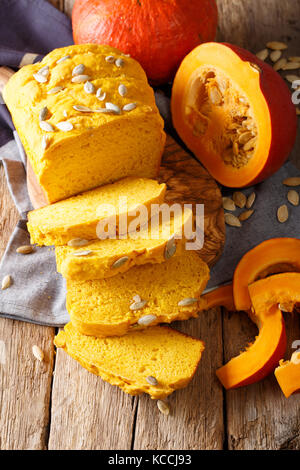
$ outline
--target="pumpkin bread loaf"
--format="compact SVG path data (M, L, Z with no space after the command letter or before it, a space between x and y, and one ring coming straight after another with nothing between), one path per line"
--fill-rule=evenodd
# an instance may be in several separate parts
M32 211L28 213L28 228L31 238L31 243L35 243L39 245L63 245L76 238L81 238L87 240L92 240L97 239L97 226L100 221L105 219L110 216L116 216L116 223L118 228L119 217L133 211L132 218L136 218L135 211L139 206L144 205L147 209L150 218L151 214L150 208L152 204L160 204L163 202L166 190L166 185L150 179L129 177L112 184L106 185L45 207ZM126 196L126 205L123 205L122 198ZM128 217L128 225L130 222L130 217ZM106 211L110 208L110 212Z
M183 255L172 258L164 263L135 266L127 272L106 279L85 281L67 281L67 309L74 327L84 335L104 336L123 335L134 329L143 329L161 323L169 323L176 320L183 320L193 317L197 317L197 313L201 308L200 294L204 289L209 278L209 268L194 251L186 251Z
M174 390L186 387L193 377L199 364L204 347L203 342L199 340L181 333L168 327L155 326L143 331L133 331L127 335L120 337L99 338L83 335L69 322L63 330L59 332L54 341L57 348L62 348L85 368L111 384L119 387L125 392L131 395L136 395L146 392L154 399L162 399L171 394Z
M55 202L98 186L116 181L127 176L132 176L152 178L157 175L165 141L163 122L156 107L153 90L148 84L146 76L141 66L133 59L111 47L92 44L84 44L57 49L48 54L40 63L25 66L12 76L5 88L3 95L38 182L42 188L49 203Z
M184 236L188 234L192 224L193 215L190 209L178 214L174 214L166 221L162 221L158 223L152 219L146 228L141 229L140 231L129 234L127 238L108 239L89 242L83 245L79 242L77 247L66 246L58 246L55 251L56 253L57 271L61 273L66 279L75 280L88 280L108 278L127 271L135 265L143 265L147 263L154 264L164 262L174 255L178 255L183 253L186 240Z

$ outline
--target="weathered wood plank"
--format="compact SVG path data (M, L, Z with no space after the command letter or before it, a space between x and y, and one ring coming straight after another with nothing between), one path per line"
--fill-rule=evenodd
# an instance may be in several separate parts
M75 0L64 0L64 9L65 13L69 15L70 17L72 12L72 11L74 3L75 3Z

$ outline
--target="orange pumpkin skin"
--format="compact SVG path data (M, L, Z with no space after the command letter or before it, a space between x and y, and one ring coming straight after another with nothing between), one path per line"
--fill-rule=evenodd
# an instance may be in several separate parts
M194 47L203 42L214 40L217 26L217 8L215 0L200 0L194 1L184 0L75 0L72 16L73 34L75 44L88 43L108 44L117 48L135 58L143 67L150 81L154 84L160 84L172 80L181 61Z
M185 57L178 70L173 84L171 104L172 117L174 126L181 138L194 154L206 167L215 179L224 185L230 187L242 187L249 186L262 181L278 170L287 158L295 142L297 129L297 120L295 107L292 102L290 91L281 77L272 67L260 60L254 55L240 47L225 43L206 43L197 47ZM210 119L208 129L203 136L196 135L194 130L188 123L186 116L187 105L195 80L205 66L214 68L228 77L233 85L245 95L252 108L254 119L258 129L257 138L257 144L252 157L242 168L235 168L230 164L225 163L218 150L212 149L210 137L215 135L215 131L220 124L220 120L212 124Z

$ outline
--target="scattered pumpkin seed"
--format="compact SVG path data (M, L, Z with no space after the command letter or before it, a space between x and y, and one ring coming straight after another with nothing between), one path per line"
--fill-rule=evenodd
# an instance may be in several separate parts
M233 200L237 207L238 206L240 208L244 208L246 204L247 200L246 195L239 191L237 191L233 193Z
M35 358L41 362L43 361L44 357L44 353L41 349L41 348L36 345L35 344L32 348L33 356L34 354Z
M285 223L288 219L289 215L287 206L284 204L277 209L277 218L280 223Z
M135 109L137 105L135 104L137 103L129 103L125 105L124 105L122 109L124 110L122 111L130 111Z
M63 111L63 116L66 117L68 117L68 114L66 110Z
M299 351L295 351L292 355L291 357L291 361L292 363L298 365L296 364L300 364L300 355Z
M254 211L255 210L248 210L244 211L240 214L238 218L239 218L240 221L244 221L250 218Z
M33 250L34 250L32 245L23 245L25 246L21 246L17 248L16 252L22 254L29 254L33 252Z
M42 138L41 145L43 150L46 150L50 142L49 136L45 135L43 135Z
M10 287L12 283L12 279L10 275L7 275L3 278L2 283L1 289L4 290Z
M266 44L267 48L274 50L284 50L288 48L287 44L283 42L277 41L271 41Z
M284 67L287 62L288 61L284 58L280 58L273 66L273 69L276 71L278 71Z
M74 109L77 111L82 112L92 112L92 109L88 107L80 105L74 105L73 108Z
M285 78L288 82L293 84L294 81L296 81L300 80L300 77L296 75L286 75Z
M196 298L185 298L178 302L178 306L183 307L191 305L198 302L198 299Z
M42 83L46 83L48 79L46 79L48 78L38 73L34 73L36 74L33 74L33 76L37 82Z
M248 196L246 204L246 206L247 209L250 209L253 205L256 198L256 194L257 193L253 192Z
M96 97L101 101L103 101L106 97L106 92L102 92L101 88L99 88L96 93Z
M152 376L148 376L147 375L146 380L149 384L153 386L157 386L158 384L158 382L156 378Z
M62 121L58 123L57 124L56 126L62 131L67 132L72 130L73 128L73 124L71 122L67 121Z
M291 62L287 62L282 68L284 70L295 70L300 68L300 63L296 62L289 61Z
M54 132L54 128L53 127L49 122L45 121L40 121L40 123L39 124L41 129L46 132Z
M282 54L282 51L278 50L273 50L270 54L270 58L273 63L277 62L280 58Z
M84 86L84 91L89 94L93 94L95 91L95 87L91 82L87 81Z
M124 256L122 257L117 260L112 264L112 268L116 269L119 268L125 264L129 259L129 257L128 256Z
M267 50L266 48L262 50L257 53L256 54L256 55L260 60L265 61L269 54L268 48Z
M143 309L146 305L148 303L147 300L140 300L142 301L132 303L130 306L130 310L134 311Z
M160 412L165 415L169 415L170 413L170 408L168 404L164 401L160 400L157 400L157 406Z
M118 88L118 92L120 95L120 96L124 97L127 93L127 88L124 84L120 84Z
M227 225L237 227L241 227L241 223L238 217L237 217L230 213L226 213L224 214L225 222Z
M154 322L157 318L155 315L148 314L150 315L146 315L140 318L139 319L137 323L142 326L147 326Z
M295 190L289 190L287 196L288 201L293 205L296 206L300 205L299 204L299 193Z
M300 185L300 177L290 177L285 179L284 179L282 183L287 186L295 187Z
M89 75L77 75L73 77L71 81L74 83L82 83L87 81L91 78L90 77Z
M72 75L73 76L83 75L84 71L85 71L85 67L84 64L80 64L78 65L73 68Z
M133 295L133 300L136 302L141 302L141 298L138 294L134 296Z
M109 63L113 63L115 60L114 56L110 55L111 56L106 56L105 59L105 61Z
M124 61L122 58L117 58L115 61L115 65L118 67L123 67L125 62Z
M47 94L55 94L64 89L63 88L62 86L57 86L53 88L48 91Z
M49 66L47 65L43 67L37 72L43 76L48 77L49 73Z
M300 62L300 56L291 56L293 57L288 57L288 60L294 62Z
M121 112L120 107L112 103L108 102L106 102L105 105L106 109L107 109L116 114L120 114Z
M75 256L79 257L83 256L86 256L92 253L92 250L83 250L85 251L81 251L73 252L72 255Z
M79 238L76 238L69 240L67 243L68 246L73 247L81 247L89 244L91 242L88 240Z
M44 121L46 118L48 113L48 109L46 106L44 107L40 110L39 117L39 121Z
M175 241L174 236L172 236L168 241L165 248L164 255L165 259L167 260L171 258L171 257L175 255L177 247Z
M70 58L70 55L67 55L63 57L56 61L56 65L57 64L61 63Z
M105 108L96 108L98 109L94 109L93 112L102 113L113 113L113 111L109 109Z
M231 198L227 197L224 197L222 198L223 202L223 207L225 210L234 211L236 210L236 207L234 202Z

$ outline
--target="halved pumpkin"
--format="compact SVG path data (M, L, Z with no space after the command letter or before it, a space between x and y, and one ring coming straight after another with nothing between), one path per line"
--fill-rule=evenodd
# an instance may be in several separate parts
M220 287L216 289L213 289L205 294L201 296L201 300L204 303L200 305L204 309L208 309L221 306L226 308L227 310L232 311L236 310L233 299L233 291L232 284L228 284L228 285Z
M284 394L287 398L293 394L300 393L300 352L295 351L293 354L290 361L280 361L280 365L275 370L275 375L281 389Z
M179 135L187 146L206 167L215 179L227 187L242 187L258 183L277 171L286 159L295 142L297 126L296 113L288 87L278 73L271 67L246 50L232 44L211 42L200 45L185 57L178 70L173 84L171 106L173 123Z
M300 239L294 238L273 238L258 245L244 255L235 269L233 280L233 293L234 301L237 310L247 310L251 308L251 303L248 286L258 279L263 278L270 274L274 273L291 271L295 272L300 271Z
M250 314L251 318L257 325L259 329L259 333L254 342L243 352L238 356L232 359L225 365L217 370L216 374L223 386L227 389L231 389L251 384L263 379L272 372L284 355L286 347L286 336L284 320L281 311L274 305L270 310L260 315Z

